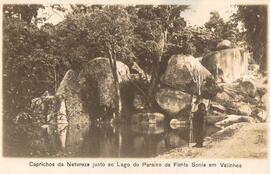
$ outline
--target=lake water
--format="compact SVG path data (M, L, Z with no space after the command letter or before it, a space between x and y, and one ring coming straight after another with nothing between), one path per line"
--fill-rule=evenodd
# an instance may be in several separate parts
M4 156L17 157L87 157L92 158L100 157L127 158L154 157L173 148L188 146L189 144L189 127L179 127L173 130L171 127L164 124L152 124L148 125L134 124L128 124L112 125L108 123L107 124L93 125L87 124L69 125L65 124L51 125L46 125L42 127L29 124L12 127L4 131L9 131L4 140ZM220 129L213 126L206 126L205 135L208 136Z

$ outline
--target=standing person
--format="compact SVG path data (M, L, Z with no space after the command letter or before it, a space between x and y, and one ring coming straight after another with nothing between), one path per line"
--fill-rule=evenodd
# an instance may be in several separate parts
M204 118L206 115L206 108L204 103L200 103L198 106L198 108L197 112L194 113L193 124L193 128L194 136L196 144L196 145L192 146L195 147L203 147L204 131Z

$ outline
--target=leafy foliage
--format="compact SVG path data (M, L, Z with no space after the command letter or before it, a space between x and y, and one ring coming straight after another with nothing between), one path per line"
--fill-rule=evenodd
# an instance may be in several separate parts
M212 43L210 44L211 49L214 49L217 43L223 40L228 40L232 42L234 44L236 44L237 40L237 36L239 35L239 32L237 28L237 24L230 20L226 22L225 22L223 18L222 19L217 11L212 11L214 12L210 12L210 16L211 14L209 21L205 23L205 28L209 30L213 34L214 38L212 38Z
M31 23L31 22L34 17L35 21L37 19L38 9L40 8L44 8L44 6L39 4L23 5L19 5L15 4L17 5L4 5L3 8L4 13L5 17L7 17L11 18L11 17L20 19L28 23L28 24Z
M51 71L52 62L54 61L53 57L45 52L44 48L46 44L42 42L44 38L41 31L35 26L19 20L18 19L14 19L4 18L3 32L5 33L3 38L4 42L3 49L3 75L4 101L7 107L6 109L11 109L14 111L21 109L27 104L25 101L28 101L36 95L40 94L46 90L53 89L53 74Z
M244 25L246 31L244 31L244 37L248 44L248 48L253 52L253 56L256 61L260 64L262 69L266 69L267 51L267 13L268 13L266 5L252 5L246 6L240 5L239 4L237 13L233 16L235 21L236 22L237 22L241 21Z
M4 5L4 22L3 33L4 31L3 58L4 68L3 72L5 109L16 113L24 108L29 103L32 98L39 96L46 90L53 94L67 69L72 69L79 71L85 63L97 57L111 57L126 63L130 68L134 61L141 66L143 70L154 77L158 80L158 73L165 69L167 60L174 54L191 54L197 57L205 54L214 47L218 36L217 32L211 31L211 27L216 27L215 31L223 29L219 33L231 32L233 25L224 24L218 15L208 21L207 27L194 27L186 26L185 20L181 17L181 13L189 7L182 5L170 5L148 6L143 5L131 6L113 6L76 4L71 6L72 11L66 16L64 20L56 25L46 24L39 28L35 24L36 14L39 8L45 8L41 5ZM66 11L64 7L58 4L54 4L50 7L60 11ZM216 22L223 25L217 27Z

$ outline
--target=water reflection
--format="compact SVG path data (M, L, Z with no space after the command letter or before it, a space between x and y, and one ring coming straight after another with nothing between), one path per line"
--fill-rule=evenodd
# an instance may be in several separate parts
M70 126L63 124L55 126L50 126L47 130L51 145L51 150L55 151L60 150L67 153L69 156L88 157L151 157L156 155L169 149L181 146L186 146L188 142L188 128L180 128L176 130L172 130L168 128L165 128L163 124L149 124L113 125L108 124L94 125L72 125Z
M164 125L162 124L131 124L131 129L133 132L146 134L150 135L155 134L159 134L164 133L165 129L164 130Z
M120 158L129 157L153 157L163 152L176 147L188 146L189 138L189 127L180 127L173 129L162 124L134 124L112 125L108 123L99 125L93 124L85 124L69 125L65 124L49 125L45 128L35 128L36 132L35 131L36 136L32 136L24 141L30 144L30 146L24 146L25 150L21 148L21 153L25 152L29 153L33 156L42 157L42 156L61 157L122 157ZM208 126L206 130L206 135L212 134L214 132L218 129ZM20 156L27 156L27 154L23 155ZM26 134L26 132L20 134Z

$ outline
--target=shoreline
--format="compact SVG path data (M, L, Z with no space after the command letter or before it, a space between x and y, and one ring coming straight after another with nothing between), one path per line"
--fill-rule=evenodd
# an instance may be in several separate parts
M251 159L249 158L263 159L267 158L267 123L250 123L242 122L240 123L236 123L225 128L213 134L209 137L205 137L204 141L203 148L183 147L176 148L159 155L155 158L244 158Z

